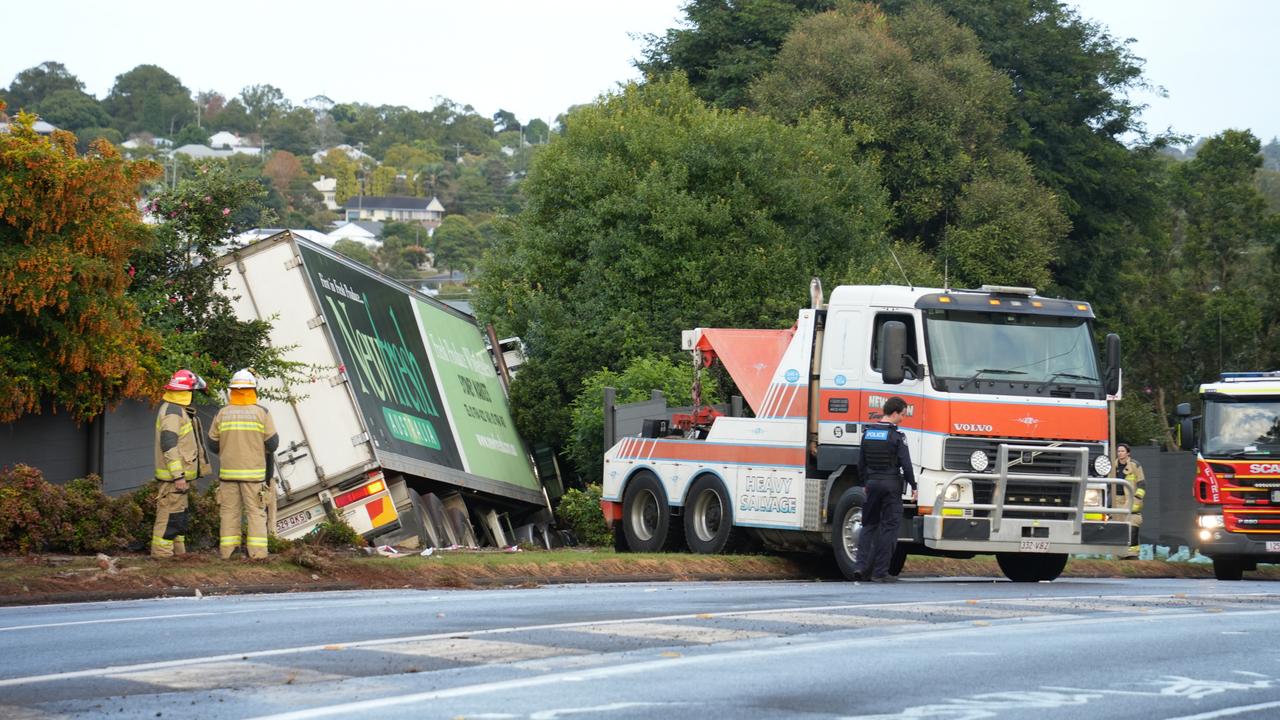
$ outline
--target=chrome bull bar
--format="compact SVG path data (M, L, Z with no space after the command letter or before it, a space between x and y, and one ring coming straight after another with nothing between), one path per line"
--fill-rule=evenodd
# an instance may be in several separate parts
M1096 478L1092 481L1112 488L1122 485L1127 489L1125 507L1111 507L1109 497L1106 505L1086 508L1084 504L1087 487L1091 480L1088 475L1089 448L1085 447L1059 447L1039 445L1002 444L997 447L996 473L957 473L942 486L936 496L930 515L939 518L944 516L943 509L955 509L975 511L988 511L992 535L998 532L1006 511L1032 512L1062 515L1062 519L1071 521L1071 534L1080 538L1086 513L1129 516L1132 512L1135 488L1132 482L1118 478ZM1024 484L1057 485L1070 484L1073 488L1073 504L1069 506L1018 505L1006 504L1006 491L1010 481ZM1030 453L1034 456L1051 453L1075 460L1075 470L1071 475L1010 472L1010 468L1022 462L1023 453ZM991 503L966 503L958 501L948 502L944 500L948 488L963 480L969 481L986 480L995 482ZM1011 451L1020 453L1011 463Z

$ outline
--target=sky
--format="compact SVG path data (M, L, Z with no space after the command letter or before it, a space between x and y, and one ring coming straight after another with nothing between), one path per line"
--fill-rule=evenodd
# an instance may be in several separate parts
M522 122L538 116L549 122L571 105L587 102L639 76L632 63L644 46L643 34L660 34L680 21L683 0L421 0L413 1L367 0L357 3L223 0L219 3L44 0L38 3L6 3L3 21L5 41L0 46L0 87L8 84L17 72L50 59L60 61L85 82L87 91L104 98L117 75L143 63L159 64L194 91L216 90L230 97L249 84L269 83L282 89L295 104L320 93L335 100L431 108L443 97L490 117L500 108L514 112ZM1280 65L1280 0L1081 0L1073 2L1084 16L1104 24L1116 38L1133 38L1132 52L1146 59L1146 78L1166 93L1136 92L1133 98L1150 106L1142 116L1149 129L1205 137L1229 128L1249 128L1265 142L1280 134L1280 93L1275 92L1273 67Z

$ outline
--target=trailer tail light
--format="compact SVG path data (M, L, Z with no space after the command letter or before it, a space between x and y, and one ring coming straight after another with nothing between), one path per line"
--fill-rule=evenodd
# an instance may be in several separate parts
M385 490L386 486L384 480L380 477L374 481L355 489L334 497L333 503L336 507L340 508L376 494Z

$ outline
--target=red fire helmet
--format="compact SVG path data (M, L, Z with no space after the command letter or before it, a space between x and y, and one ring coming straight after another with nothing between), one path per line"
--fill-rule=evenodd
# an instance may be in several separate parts
M202 378L189 370L185 369L181 369L174 373L170 380L164 387L165 390L184 391L202 390L206 388L206 383Z

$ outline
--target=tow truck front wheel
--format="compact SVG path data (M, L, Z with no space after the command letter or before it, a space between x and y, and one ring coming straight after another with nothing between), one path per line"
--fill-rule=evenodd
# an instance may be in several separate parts
M658 479L651 471L640 471L628 482L623 499L623 535L628 548L634 552L659 552L677 550L681 544L683 525L673 520L665 491Z
M1030 582L1051 581L1059 577L1066 565L1068 558L1067 554L1033 553L997 553L996 557L998 565L1007 578L1014 582Z
M853 580L856 568L859 539L862 531L862 511L865 504L865 493L862 487L852 487L844 491L836 503L835 512L832 518L832 546L836 564L845 578Z

